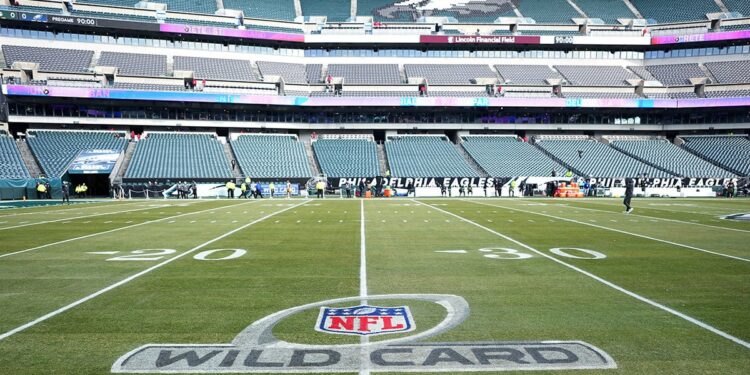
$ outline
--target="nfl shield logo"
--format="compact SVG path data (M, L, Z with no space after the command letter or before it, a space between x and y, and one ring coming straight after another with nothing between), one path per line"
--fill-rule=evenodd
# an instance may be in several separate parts
M387 307L360 305L360 306L333 308L322 306L315 329L320 332L347 335L358 335L362 336L406 332L412 331L416 328L408 306Z

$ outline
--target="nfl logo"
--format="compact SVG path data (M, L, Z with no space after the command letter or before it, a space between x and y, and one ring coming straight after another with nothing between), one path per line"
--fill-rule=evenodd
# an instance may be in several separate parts
M358 306L335 308L325 307L321 308L316 327L316 331L336 334L365 336L413 331L416 328L408 306L386 307L362 305Z

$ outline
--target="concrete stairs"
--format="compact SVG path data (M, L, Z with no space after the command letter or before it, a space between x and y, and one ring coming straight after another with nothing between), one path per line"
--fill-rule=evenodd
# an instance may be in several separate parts
M679 174L673 171L667 169L656 164L647 161L620 148L610 143L609 146L622 153L647 165L649 165L655 168L673 175L679 175Z
M115 181L122 182L122 181L132 159L135 149L137 142L132 141L127 144L124 154L122 163L116 177L115 176Z
M741 177L744 173L740 172L740 171L723 164L715 160L708 158L703 155L696 152L688 148L684 147L685 141L678 137L675 141L675 145L680 142L679 146L684 150L707 162L717 166L723 169L731 172Z
M233 151L229 142L228 142L223 145L224 151L231 168L231 163L233 159L235 162L234 168L232 168L233 176L235 180L239 180L244 179L244 177Z
M458 151L472 168L478 172L480 176L485 178L490 176L474 159L463 147L460 143L454 145Z
M631 0L623 0L627 7L634 13L637 18L644 18L640 12L630 1Z
M385 171L389 169L385 150L384 143L379 143L376 148L379 165L380 176L384 176L385 175Z
M564 162L543 148L534 143L533 145L544 154L548 157L564 167L568 170L572 171L575 174L579 176L587 176L583 172L579 170ZM564 171L558 175L563 176L566 171Z
M25 139L20 139L16 141L16 143L19 150L24 163L32 178L36 178L42 175L42 170L35 157L29 147Z
M317 176L321 174L321 169L317 160L315 156L314 151L312 145L312 140L308 137L300 140L303 142L305 149L308 161L309 164L313 173L313 176Z

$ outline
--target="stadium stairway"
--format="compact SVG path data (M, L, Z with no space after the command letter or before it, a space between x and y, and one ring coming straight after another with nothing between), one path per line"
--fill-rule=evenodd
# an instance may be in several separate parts
M303 142L308 161L311 168L314 176L317 176L321 174L321 169L312 147L312 142L309 134L303 136L299 136L300 140Z
M542 147L541 147L535 142L534 141L533 146L535 147L548 157L550 158L559 164L565 167L566 169L571 171L578 176L586 176L586 174L566 163Z
M657 169L676 176L679 176L680 174L656 164L650 162L646 160L624 150L611 143L608 144L608 145L619 152L620 152L647 165L651 166Z
M640 12L630 1L631 0L623 0L626 5L639 19L643 19L644 18Z
M379 167L381 175L385 175L385 171L389 168L387 168L388 163L384 143L383 144L382 142L377 144L376 148L378 157Z
M229 142L223 144L224 153L229 161L235 160L235 165L232 170L233 176L236 180L240 180L245 179L239 165L238 159L236 157Z
M703 64L698 64L701 70L702 70L706 77L709 77L711 82L715 83L719 82L710 70Z
M33 154L30 149L25 139L18 139L16 143L20 153L23 161L32 178L36 178L42 174L41 169L38 162Z
M490 176L485 169L480 166L476 161L466 150L461 143L460 136L459 141L454 145L458 151L472 168L479 173L480 177L486 178Z
M684 146L686 142L681 138L677 137L674 142L679 145L682 149L702 159L723 169L731 172L741 177L744 173L738 170L718 161L701 154L689 148Z
M127 145L124 153L122 163L117 175L115 177L115 181L122 181L125 174L129 166L132 159L133 154L135 150L136 142L131 140Z

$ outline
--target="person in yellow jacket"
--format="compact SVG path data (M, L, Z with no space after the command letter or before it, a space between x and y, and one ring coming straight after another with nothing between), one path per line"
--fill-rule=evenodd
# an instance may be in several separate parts
M87 185L84 182L81 187L83 196L85 198L87 197L87 193L88 189Z
M515 191L517 187L517 182L515 179L511 181L510 186L509 196L514 197L515 195Z
M46 188L44 184L42 183L37 182L36 190L37 192L37 199L42 199L45 197L46 193Z
M246 198L247 184L243 182L240 186L241 194L239 198Z
M232 181L228 181L226 184L228 198L230 199L234 198L234 191L236 187L236 184Z
M272 199L275 193L275 185L272 181L269 185L269 189L270 193L269 197Z
M320 180L316 183L315 188L316 186L317 196L319 198L323 198L324 191L325 187L325 182L324 184L323 180Z

